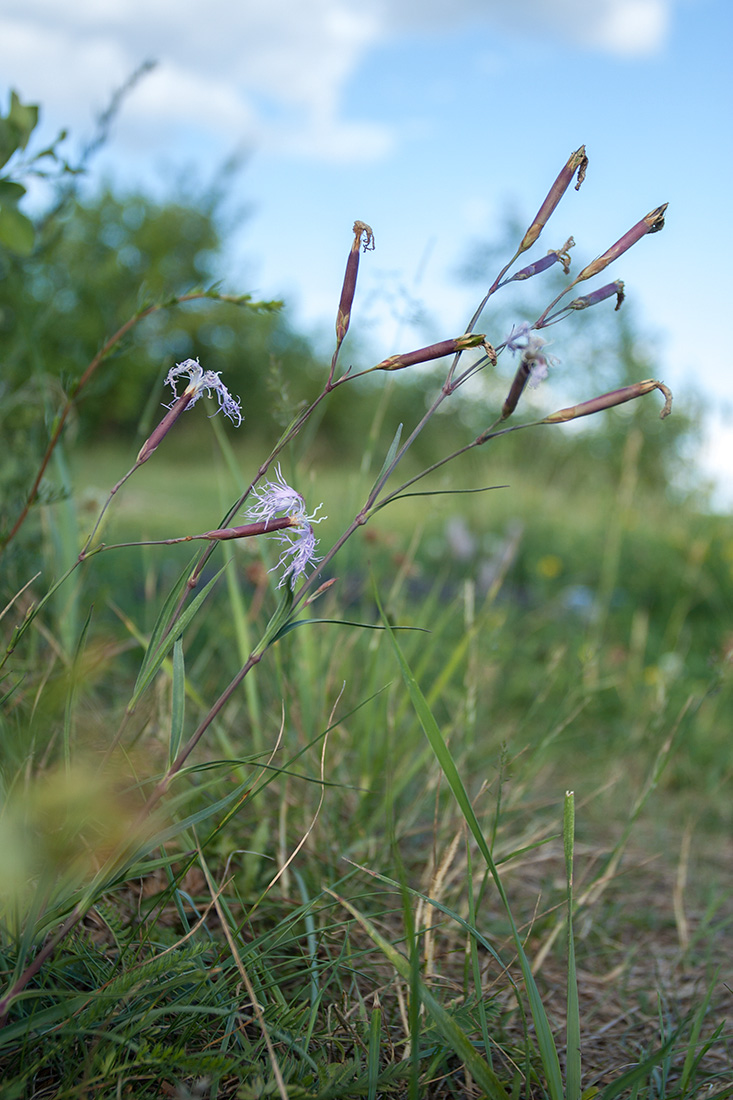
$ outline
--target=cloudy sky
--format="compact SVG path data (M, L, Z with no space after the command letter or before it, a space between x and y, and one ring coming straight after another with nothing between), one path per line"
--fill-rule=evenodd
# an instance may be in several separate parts
M84 139L113 91L146 59L157 63L126 99L109 145L94 170L162 193L174 178L211 180L228 155L239 151L249 157L235 196L251 212L231 241L232 285L264 295L286 295L297 319L317 333L331 330L354 218L370 222L378 249L363 266L361 288L378 356L463 331L478 293L455 276L474 242L500 233L508 210L528 222L569 153L585 142L591 163L582 191L569 193L539 244L557 248L572 232L577 242L574 265L587 263L660 202L670 202L665 231L644 240L613 267L610 277L623 278L639 320L656 341L659 376L684 393L685 385L702 386L711 410L707 465L733 484L733 428L728 339L720 349L709 342L730 313L730 257L733 252L729 199L733 160L732 4L724 0L192 0L4 0L0 14L0 95L15 87L24 100L42 103L46 136L62 126ZM396 326L395 302L419 303L420 324Z

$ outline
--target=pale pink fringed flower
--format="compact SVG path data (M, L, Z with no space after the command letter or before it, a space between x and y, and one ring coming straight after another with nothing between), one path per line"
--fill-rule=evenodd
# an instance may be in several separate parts
M284 547L277 564L273 569L286 566L277 587L282 587L288 579L292 589L298 578L306 574L307 568L320 560L315 553L318 542L314 535L312 525L327 517L316 517L322 505L318 506L312 514L308 514L306 504L302 496L285 482L278 464L275 473L275 481L265 481L261 487L251 490L256 502L247 509L247 516L254 520L264 521L266 526L277 517L286 516L295 521L292 526L278 532L275 536Z
M519 351L522 355L522 363L528 370L529 386L534 387L547 378L549 367L557 362L556 357L549 355L543 350L547 345L547 341L532 331L532 327L528 322L523 322L513 328L505 343L506 347L513 353Z
M184 393L192 395L187 407L192 408L204 392L209 397L215 394L221 411L238 426L241 424L242 418L240 403L229 392L220 378L220 372L204 371L197 360L188 359L170 369L164 383L171 386L175 400L167 407L171 408L178 399L176 380L181 374L188 377L189 383Z

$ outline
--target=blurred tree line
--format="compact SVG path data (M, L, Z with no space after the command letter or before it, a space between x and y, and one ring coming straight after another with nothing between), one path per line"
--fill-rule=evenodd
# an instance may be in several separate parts
M66 429L86 444L121 435L142 440L158 420L161 403L169 398L161 383L172 363L199 357L205 369L221 372L230 391L242 397L247 442L270 446L298 407L318 392L327 366L308 340L294 329L277 302L230 304L205 297L185 305L171 303L196 288L213 288L226 270L226 253L219 194L184 200L174 195L161 202L141 193L119 193L109 186L84 195L54 145L26 162L19 161L37 121L37 109L23 107L15 97L0 130L0 232L0 338L3 347L0 410L3 452L4 531L22 501L35 465L47 442L55 418L102 344L128 320L152 303L168 304L130 328L87 386ZM655 401L645 398L586 422L589 431L547 429L507 437L501 444L503 459L518 468L554 468L572 481L617 479L626 434L639 423L644 431L639 469L643 482L656 491L670 487L684 459L683 445L696 431L695 412L677 405L674 416L660 425ZM573 361L574 384L553 407L583 400L626 383L660 375L660 364L651 360L627 313L615 314L607 303L562 325L553 348L565 363ZM363 452L384 387L390 387L390 406L382 430L387 441L401 420L409 431L444 374L440 365L436 370L372 376L338 391L325 405L317 440L324 458L355 459ZM517 363L505 352L496 373L481 375L478 387L434 421L421 444L426 459L438 435L441 454L485 428L502 401ZM498 343L515 322L535 317L557 288L551 281L518 283L522 295L516 302L493 299L489 338ZM40 158L50 158L58 169L54 202L32 219L17 210L24 189L20 181ZM467 292L467 312L502 262L494 249L476 245L478 259L468 260L464 279L478 288ZM358 341L358 295L352 329ZM386 348L386 355L410 348Z

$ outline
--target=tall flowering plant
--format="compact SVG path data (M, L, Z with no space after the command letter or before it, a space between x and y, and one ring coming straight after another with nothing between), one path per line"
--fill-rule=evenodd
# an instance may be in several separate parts
M659 390L664 397L663 418L671 411L671 395L662 381L649 378L599 396L581 396L579 403L522 423L506 424L517 413L525 387L545 381L556 360L549 352L544 330L584 310L614 299L618 310L625 294L620 279L568 301L570 290L602 272L632 246L663 228L666 204L655 208L569 281L532 323L522 321L498 338L480 321L492 297L508 284L538 277L558 264L569 277L573 238L512 273L516 260L535 245L573 180L577 191L584 180L588 161L583 145L567 159L508 263L498 272L462 334L416 349L392 354L364 370L340 369L340 352L353 320L361 254L375 249L374 231L365 221L355 221L335 323L335 349L321 389L296 417L251 477L245 489L215 528L159 541L165 544L198 540L205 544L162 608L145 653L127 713L128 719L173 649L174 661L183 659L185 631L215 579L204 581L204 568L221 543L244 539L275 539L279 557L271 570L278 598L265 631L234 676L186 739L181 718L166 766L153 784L128 839L111 856L98 876L98 890L120 876L146 841L146 824L225 705L272 647L301 620L301 610L329 583L329 567L341 549L378 511L400 499L411 486L465 453L509 433L540 424L551 425L594 414ZM335 390L376 372L391 373L446 358L444 380L404 440L398 430L379 476L356 514L344 522L341 532L329 546L321 546L315 532L323 505L313 506L283 475L281 454ZM173 394L159 423L144 443L130 469L111 490L71 570L28 613L23 623L15 629L0 664L6 664L27 630L55 590L91 557L118 548L98 540L104 515L123 485L152 458L172 430L185 431L181 418L205 397L217 403L213 416L220 412L236 427L246 424L239 400L231 394L219 375L191 359L173 366L166 377ZM518 367L502 404L478 435L396 486L393 479L414 443L445 402L482 372L493 371L503 353L512 356ZM84 891L26 968L13 979L0 999L0 1022L6 1020L12 1006L61 941L88 911L92 895ZM55 427L43 464L29 496L30 504L64 424L66 413ZM108 755L125 740L125 724L108 747ZM80 381L82 386L103 360L96 358ZM25 519L26 508L9 534L9 542Z

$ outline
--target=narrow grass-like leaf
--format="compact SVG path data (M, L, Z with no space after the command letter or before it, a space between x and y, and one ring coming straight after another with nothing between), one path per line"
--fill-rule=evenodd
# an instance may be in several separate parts
M190 574L186 571L179 580L166 601L157 620L127 709L132 711L143 694L152 681L176 638L182 635L224 570L223 566L208 582L176 622L176 630L165 633L179 596Z
M404 889L414 896L447 916L461 927L485 950L493 957L501 971L506 971L506 964L488 940L478 931L477 927L464 918L454 910L444 904L424 893L401 883L385 875L355 863L354 867L366 873L375 879L388 885L398 890ZM506 976L516 991L516 985L508 972Z
M226 559L226 576L229 601L229 617L235 633L240 668L244 665L253 647L249 616L243 595L239 569L233 556ZM246 488L241 469L241 464L223 427L222 418L214 417L209 420L231 478L241 498ZM244 682L244 688L251 725L253 740L258 750L262 749L261 713L260 694L257 678L249 675ZM223 513L221 527L228 526L235 509L230 508Z
M297 883L303 903L304 922L306 929L306 939L310 960L309 967L311 974L311 1005L313 1009L320 1002L321 994L319 983L318 943L315 924L312 913L312 902L309 897L305 881L297 868L292 868L293 875Z
M63 741L64 763L68 775L71 765L71 742L74 714L74 709L80 664L93 611L94 606L90 607L85 620L74 652L65 707Z
M404 424L400 423L397 429L378 476L373 485L371 492L373 493L387 471L394 461L399 447Z
M169 592L154 624L138 676L138 683L144 675L150 662L166 635L171 619L179 600L195 566L197 559L193 558L190 563L183 570ZM176 631L176 636L182 631Z
M431 1017L445 1040L458 1056L481 1088L494 1100L510 1100L499 1078L478 1053L465 1033L424 984L417 978L416 987L420 1000ZM362 914L345 899L329 890L345 909L352 914L403 980L409 983L413 978L410 962L385 939L370 920Z
M176 759L181 744L183 732L185 711L185 670L182 638L179 634L174 643L173 652L173 667L171 713L171 728L168 753L168 767Z
M73 995L68 998L61 998L50 1007L34 1010L30 1016L25 1014L19 1019L12 1019L0 1029L0 1050L7 1047L11 1050L28 1038L28 1034L31 1027L36 1035L41 1035L54 1028L58 1028L73 1018L89 1002L89 995L86 991L83 995ZM13 1011L26 1010L28 1005L43 998L44 990L31 989L20 993L13 1002Z
M287 624L274 635L273 642L282 638L292 631L301 626L319 624L343 625L370 630L382 631L386 628L380 624L365 623L356 621L337 619L316 618L314 619L298 619ZM431 633L425 628L396 625L391 629L402 631L415 631L425 633Z
M398 501L415 497L425 497L447 495L453 496L457 495L483 493L494 489L505 488L509 488L509 485L498 485L494 486L487 486L471 489L454 489L432 490L398 493L379 503L372 509L373 515L382 509Z
M387 619L375 589L375 598L383 620L419 721L468 825L492 875L512 930L512 936L525 983L547 1085L552 1100L563 1100L563 1089L559 1060L546 1012L535 981L498 871L452 756L423 694L413 675Z
M491 1065L492 1059L485 1000L482 991L481 969L478 956L478 947L475 935L469 936L471 968L480 1021L482 1038L487 1061ZM473 872L470 845L466 841L466 875L468 898L468 920L473 929L477 925L474 890L473 885Z
M53 461L62 492L61 497L47 510L50 540L57 566L63 569L72 568L78 560L79 532L77 510L73 490L73 482L63 445L59 444L55 449ZM80 606L80 588L78 581L70 583L64 593L59 592L54 600L55 628L66 652L70 654L79 630Z
M263 636L253 652L257 655L264 654L268 647L283 635L284 630L289 624L294 595L289 583L284 588L277 607L265 629Z
M420 1033L421 987L419 959L419 944L417 939L413 914L408 893L402 890L403 905L404 941L409 946L409 993L408 1016L410 1060L409 1093L409 1100L419 1100L420 1080Z
M235 633L240 668L244 665L253 647L248 611L243 596L239 572L233 557L228 557L225 565L229 608L229 617ZM253 742L258 751L262 750L261 711L260 695L257 678L252 676L246 676L244 686L248 712L251 724Z
M694 1017L686 1054L680 1079L680 1092L682 1096L686 1095L690 1085L693 1081L693 1075L700 1061L703 1051L698 1052L698 1046L701 1029L706 1014L709 1007L713 991L717 978L717 973L709 985L704 999Z
M624 1073L613 1082L604 1088L598 1095L598 1100L613 1100L630 1090L632 1096L638 1094L639 1087L648 1077L649 1073L661 1064L676 1042L679 1036L679 1030L675 1032L666 1043L645 1060Z
M567 989L566 1051L566 1100L579 1100L581 1088L580 1014L574 942L573 915L573 878L575 814L574 793L569 790L565 795L563 827L567 890L568 960Z
M379 1003L378 996L375 995L375 1004L370 1017L369 1039L367 1057L367 1069L368 1085L367 1100L376 1100L379 1079L381 1044L381 1032L382 1012Z

